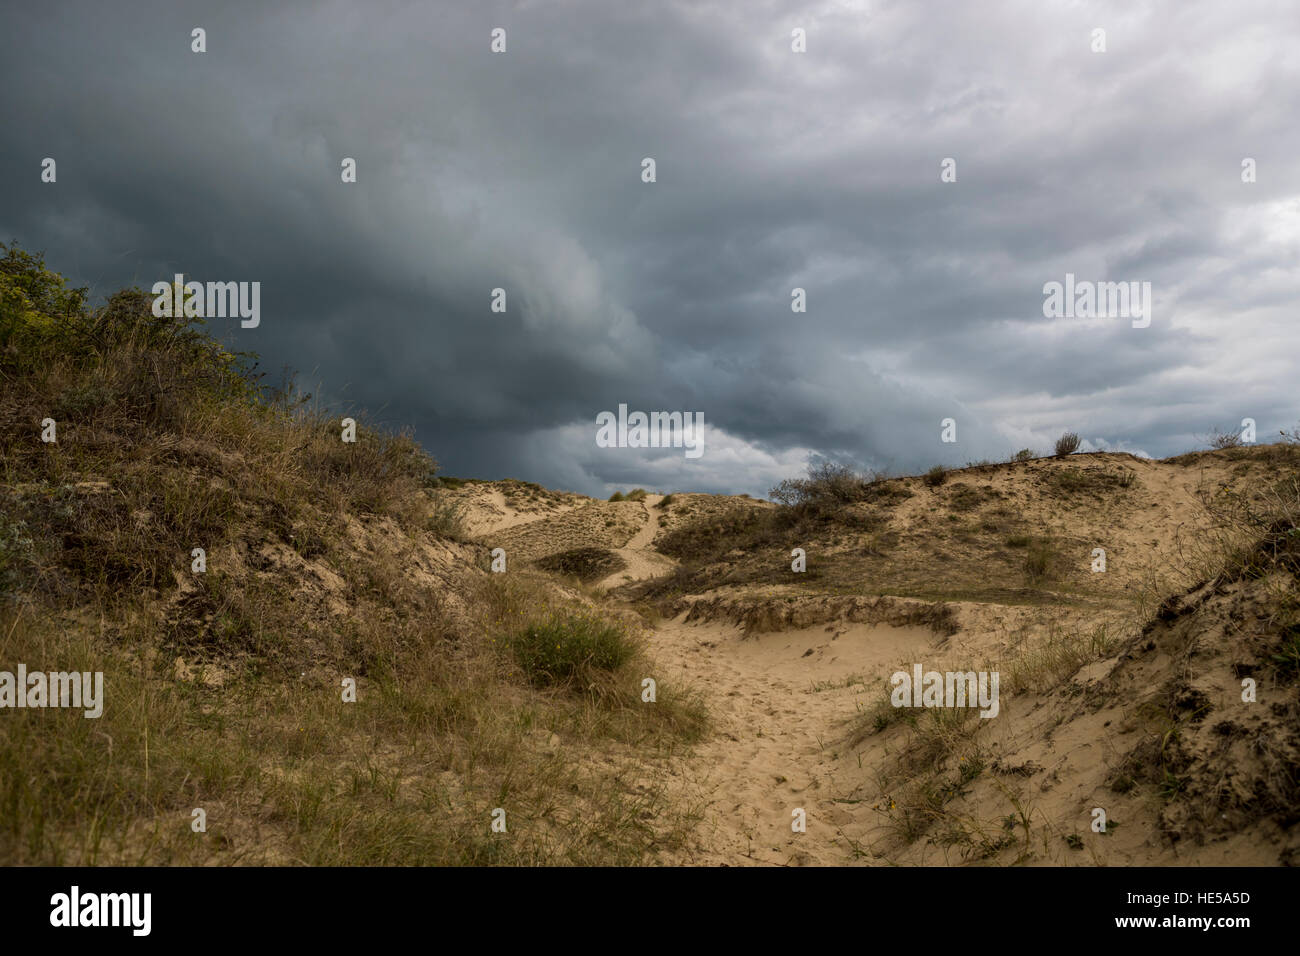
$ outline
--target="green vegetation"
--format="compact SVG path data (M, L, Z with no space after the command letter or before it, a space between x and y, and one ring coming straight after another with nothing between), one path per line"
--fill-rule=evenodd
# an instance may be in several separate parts
M602 579L626 567L626 561L612 550L593 547L583 547L546 556L534 562L538 568L557 574L572 577L582 582L588 583Z
M1025 574L1029 584L1035 586L1043 584L1054 575L1059 558L1058 552L1050 538L1035 538L1028 544L1024 561Z
M7 711L0 745L0 862L8 864L223 864L402 865L644 863L686 839L696 811L656 785L636 790L625 780L628 756L595 766L581 757L608 742L636 743L637 758L699 738L705 717L698 698L662 681L655 705L642 703L639 680L646 671L635 637L538 576L512 568L510 583L477 568L483 549L464 544L457 479L439 479L435 462L406 434L372 428L362 412L331 413L286 382L269 388L251 356L228 351L195 319L153 317L150 297L138 290L120 291L96 309L32 254L0 246L0 632L0 660L39 670L103 671L106 701L101 719L62 709ZM509 811L509 837L490 833L489 812L500 805ZM190 830L192 808L208 809L207 833ZM357 420L356 442L342 441L342 414ZM57 442L40 440L46 418L56 422ZM355 702L343 701L343 680L356 681ZM195 548L205 552L205 570L193 569Z
M620 669L632 659L634 648L623 627L590 613L572 612L552 613L538 621L530 622L507 636L507 644L516 661L532 682L540 686L570 685L581 680L589 684L598 672L611 673Z
M923 477L926 485L933 488L942 485L947 477L947 470L941 465L935 465L925 473Z

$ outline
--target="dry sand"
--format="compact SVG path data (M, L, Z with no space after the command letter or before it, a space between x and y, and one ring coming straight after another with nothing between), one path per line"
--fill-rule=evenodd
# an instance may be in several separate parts
M1056 865L1271 864L1295 859L1300 836L1250 814L1251 793L1294 757L1287 717L1270 718L1268 705L1243 713L1232 668L1242 658L1233 636L1246 596L1214 595L1195 636L1153 631L1151 653L1144 652L1134 598L1142 588L1188 586L1185 557L1204 543L1203 493L1241 483L1240 469L1218 458L1190 465L1099 455L954 474L942 489L917 488L890 516L904 549L913 555L931 543L954 495L974 486L993 504L1082 547L1104 542L1110 567L1105 575L1074 575L1071 599L1023 604L947 601L953 629L908 624L929 602L812 592L777 583L729 583L684 599L676 616L652 629L649 651L666 677L701 691L713 718L710 733L688 756L644 770L668 779L680 799L704 811L693 845L664 862L731 865L1046 864ZM677 563L654 548L663 532L737 504L764 509L768 504L729 496L676 495L670 513L658 507L662 496L614 503L567 495L520 508L487 483L468 495L484 540L503 541L530 559L581 546L609 548L627 567L597 582L601 590L670 573ZM1077 638L1103 625L1114 639L1110 653L1039 689L1001 690L1001 714L939 760L949 777L907 764L919 738L905 720L872 732L870 718L893 672L919 662L928 670L1005 668L1063 633ZM1167 705L1167 688L1179 673L1203 688L1217 715L1185 733L1191 805L1223 808L1199 815L1154 796L1153 786L1120 786L1127 775L1149 773L1138 759L1161 732L1151 715ZM1061 495L1052 474L1068 467L1077 476L1131 468L1139 481L1123 494ZM1222 734L1269 741L1275 765L1253 772L1248 744L1240 745L1241 767L1224 760ZM928 771L944 789L930 817L904 813ZM981 762L968 781L959 777L961 745ZM1095 806L1119 825L1100 835L1090 829ZM861 539L828 543L848 554L862 551ZM793 811L806 813L806 832L792 831Z

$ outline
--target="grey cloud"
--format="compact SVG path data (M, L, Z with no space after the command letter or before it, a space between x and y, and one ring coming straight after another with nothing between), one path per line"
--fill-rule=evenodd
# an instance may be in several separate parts
M904 470L1008 454L1017 440L1071 427L1095 443L1166 454L1253 411L1262 437L1298 420L1294 322L1300 254L1300 69L1291 55L1300 29L1288 2L1160 2L1056 8L1028 2L812 6L722 1L634 6L593 2L451 4L69 3L9 11L0 47L0 176L6 184L0 236L46 252L51 265L101 292L173 274L262 281L264 322L258 330L220 329L271 369L292 365L331 402L368 408L389 424L408 424L452 474L528 477L600 493L615 483L762 491L768 475L817 453ZM620 402L642 409L700 410L725 439L693 470L671 458L586 448L583 428ZM1160 310L1148 330L1043 319L1041 286L1071 270L1082 278L1152 281ZM938 443L939 419L958 418L959 444ZM58 185L38 183L41 157L59 159ZM488 30L507 27L509 52L489 54ZM1259 160L1259 183L1240 183L1241 157ZM341 157L358 159L358 183L339 183ZM189 52L189 30L207 28L209 53ZM792 27L808 29L809 53L789 52ZM790 313L790 289L807 288L808 314ZM639 182L641 157L658 160L658 183ZM1094 26L1107 28L1108 53L1088 51ZM939 183L939 161L957 159L958 182ZM495 286L510 296L505 316L487 310Z

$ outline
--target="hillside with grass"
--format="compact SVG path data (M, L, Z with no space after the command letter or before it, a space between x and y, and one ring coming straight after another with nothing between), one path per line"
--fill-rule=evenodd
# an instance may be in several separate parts
M692 824L693 807L665 803L662 789L642 780L642 769L700 735L703 709L648 660L635 616L608 613L574 590L525 565L496 576L436 464L409 436L358 426L354 442L343 442L341 420L291 389L266 388L250 357L226 351L197 321L154 317L145 293L125 290L95 309L36 256L9 247L0 261L0 412L4 447L0 489L0 669L103 671L106 702L99 720L66 710L7 710L0 714L0 856L4 863L294 863L321 864L649 863ZM641 681L661 676L656 706L643 706ZM504 809L505 833L491 830L495 809ZM195 808L206 813L206 832L192 828ZM355 702L344 702L344 679L355 680ZM514 494L516 508L541 507L527 495ZM537 491L544 504L573 500ZM41 440L49 419L55 441Z

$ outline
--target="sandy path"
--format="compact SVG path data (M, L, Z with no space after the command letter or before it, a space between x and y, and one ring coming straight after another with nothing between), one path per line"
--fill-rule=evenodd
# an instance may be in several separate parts
M835 797L860 790L871 774L872 748L860 749L862 761L847 754L846 739L859 706L868 706L863 679L876 689L901 659L923 660L934 639L929 629L857 624L837 624L744 637L739 627L725 624L687 625L680 618L657 627L651 638L653 657L705 696L713 721L712 731L679 768L676 781L685 800L705 806L705 820L698 832L699 844L674 861L685 864L738 865L825 865L872 862L870 834L884 819L866 803ZM618 552L629 566L599 582L606 588L671 572L674 562L651 547L660 527L657 494L644 498L645 523ZM796 807L805 810L807 831L797 834L790 829Z
M645 522L624 547L615 550L625 561L627 565L623 570L614 573L601 580L597 586L604 588L610 588L630 581L641 580L669 573L675 566L675 561L652 549L652 543L659 531L660 521L657 506L664 496L648 494L640 503L645 511Z
M1178 853L1152 842L1157 823L1136 797L1126 804L1109 785L1109 759L1130 745L1123 700L1106 712L1074 711L1063 699L1026 693L1025 707L987 732L1013 774L1025 770L1024 779L984 780L959 793L944 813L949 830L921 841L900 832L900 817L877 805L912 779L898 773L898 750L909 746L910 736L896 732L872 734L849 746L860 715L874 709L890 673L909 662L1000 659L1015 641L1040 639L1060 626L1084 632L1091 622L1125 623L1064 608L1042 614L990 605L971 610L961 635L939 646L929 628L839 623L745 637L738 626L722 623L687 625L682 616L657 626L648 639L652 658L667 680L682 681L702 694L713 722L707 735L691 752L653 770L683 804L703 809L703 819L682 848L664 856L663 863L691 865L836 865L951 864L982 860L1002 846L1000 861L1047 864L1176 862ZM1005 481L1009 508L1034 505L1041 527L1062 529L1083 541L1104 541L1114 560L1105 585L1119 593L1140 587L1151 568L1196 547L1203 523L1195 506L1200 489L1230 479L1207 468L1166 473L1155 463L1133 461L1139 482L1132 496L1083 502L1049 496L1042 501ZM630 567L602 582L607 586L664 573L673 565L651 548L662 521L653 496L642 502L646 522L620 550ZM1107 805L1133 826L1082 853L1064 836L1088 832L1087 807ZM1230 849L1208 849L1206 858L1218 863L1251 855L1239 839ZM1114 658L1080 669L1078 679L1092 682L1114 665ZM1028 816L1022 848L1020 830L1006 828L1013 811ZM932 498L917 495L898 510L933 509ZM791 829L797 809L805 814L806 832Z
M859 757L847 753L846 739L858 709L874 702L858 679L887 676L900 659L924 659L933 639L927 629L857 624L837 624L743 638L738 627L723 624L687 625L679 619L659 627L652 639L656 658L670 665L706 696L715 727L682 768L683 797L706 805L705 820L699 832L700 844L674 862L693 864L829 865L876 862L870 852L871 835L884 820L868 803L835 797L859 790L871 777L871 747ZM790 829L796 807L806 811L806 833L795 833Z

